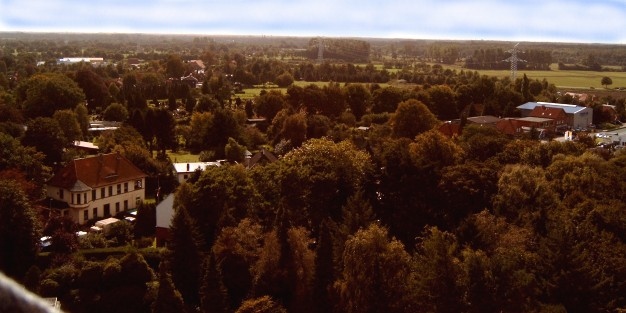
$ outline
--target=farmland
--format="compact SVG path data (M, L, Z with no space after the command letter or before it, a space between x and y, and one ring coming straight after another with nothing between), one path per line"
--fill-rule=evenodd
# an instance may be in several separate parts
M614 83L608 88L615 88L626 87L626 72L607 72L585 71L580 71L558 70L556 64L553 64L550 71L528 71L520 70L516 73L518 78L526 74L528 78L532 80L536 79L541 80L546 79L559 88L566 89L604 89L600 82L603 76L607 76L611 78ZM501 78L510 76L510 70L477 70L482 75L493 76ZM460 70L464 68L458 66L449 66L445 68Z

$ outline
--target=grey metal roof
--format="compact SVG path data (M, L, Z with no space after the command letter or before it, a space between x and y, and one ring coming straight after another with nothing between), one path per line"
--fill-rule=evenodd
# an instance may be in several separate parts
M484 124L494 124L500 121L502 119L497 117L489 115L484 115L486 116L480 116L468 117L467 120L473 122L473 123Z
M523 118L516 118L516 120L523 121L534 122L538 123L547 122L553 121L553 119L548 118L530 117L525 117Z
M547 102L528 102L517 107L518 109L523 110L532 110L538 106L543 106L553 108L560 108L564 110L568 114L575 114L587 109L587 107L570 104L549 103Z

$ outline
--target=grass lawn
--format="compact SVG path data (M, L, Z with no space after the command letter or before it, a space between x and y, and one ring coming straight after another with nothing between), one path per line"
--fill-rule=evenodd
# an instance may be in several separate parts
M198 162L199 160L199 155L196 154L192 154L186 151L182 150L178 150L177 152L173 152L169 150L168 149L167 154L173 163L183 163Z

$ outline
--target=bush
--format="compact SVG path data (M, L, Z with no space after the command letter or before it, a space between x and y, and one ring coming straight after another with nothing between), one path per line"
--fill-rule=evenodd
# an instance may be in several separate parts
M107 247L107 242L105 237L100 233L89 233L87 234L79 237L78 240L79 248L82 249L105 248Z
M129 116L128 110L121 104L117 103L113 103L107 107L103 113L105 121L112 121L123 122L127 120Z
M135 240L135 246L138 248L144 248L151 247L153 243L153 238L149 237L142 237L142 238Z
M205 150L199 153L199 161L202 162L209 162L215 159L215 152L210 150Z
M370 114L364 115L361 120L363 126L371 126L371 124L384 124L388 122L392 114L384 112L386 113Z
M275 82L279 87L284 88L285 88L293 84L294 80L293 76L287 72L285 72L277 77L276 76Z

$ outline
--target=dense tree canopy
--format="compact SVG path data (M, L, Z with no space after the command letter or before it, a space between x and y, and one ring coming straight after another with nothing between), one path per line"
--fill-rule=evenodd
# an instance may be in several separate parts
M37 74L22 82L16 89L17 95L17 100L21 105L27 117L51 117L56 110L69 109L73 110L77 105L85 100L85 95L81 88L73 81L68 77L62 74L54 73L48 73L44 74Z
M37 253L39 249L40 227L36 218L35 213L24 193L14 181L5 179L0 179L0 248L11 253L3 253L0 259L0 270L9 276L14 278L21 279L30 266L34 264Z
M508 43L481 41L452 42L289 38L172 37L135 34L84 35L15 34L16 40L4 40L0 58L0 244L5 252L0 259L0 268L41 295L59 298L67 311L74 312L495 312L616 312L625 309L626 222L624 218L626 159L625 149L597 147L592 133L577 132L573 141L562 142L552 133L541 143L530 132L506 136L494 128L470 124L466 117L481 115L512 117L522 115L515 107L528 101L574 103L594 108L594 123L626 119L626 101L619 91L606 88L589 89L587 101L569 95L546 80L533 79L532 70L548 70L553 59L563 69L623 71L624 47L612 46L525 43L525 60L518 70L529 71L516 79L485 76L473 69L508 69ZM76 240L76 225L59 218L49 218L43 188L51 169L82 153L70 148L71 141L81 138L96 143L102 153L119 152L147 174L146 199L159 186L174 192L171 163L176 157L225 162L197 173L175 190L174 215L166 247L150 248L154 225L156 202L140 204L134 227L122 223L110 238L91 233ZM50 254L37 255L38 219L48 222L43 234L54 236ZM60 56L104 56L106 64L62 64L53 60ZM91 119L119 120L121 127L95 135L87 130ZM600 114L605 103L614 106L616 115ZM440 133L441 120L459 131ZM250 165L242 153L247 149L257 156ZM324 62L314 62L323 43ZM114 242L128 245L109 249Z

